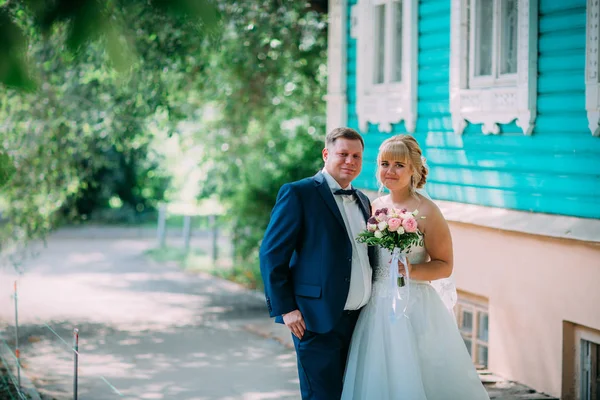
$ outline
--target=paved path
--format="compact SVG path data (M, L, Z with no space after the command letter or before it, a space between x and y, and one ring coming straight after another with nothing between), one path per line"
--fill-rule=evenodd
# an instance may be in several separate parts
M36 258L27 263L27 273L19 278L20 337L22 358L27 372L41 392L58 399L71 398L73 363L68 345L61 342L44 324L48 325L70 344L72 328L80 329L80 398L93 400L98 399L298 399L298 383L294 352L279 342L254 333L271 326L262 298L231 283L201 274L186 274L173 265L158 265L144 256L144 251L155 246L155 239L130 235L125 239L119 239L117 230L114 235L95 235L86 238L86 230L55 234ZM11 336L14 317L11 297L12 283L17 275L6 269L0 270L0 329L4 323L5 336ZM124 395L119 397L101 378L105 378Z
M227 400L300 399L295 356L290 335L284 326L273 324L268 317L262 296L229 282L203 274L187 274L173 264L155 264L143 254L156 245L152 230L92 227L83 229L65 229L52 236L46 249L26 265L27 273L20 277L5 268L0 270L0 333L10 340L13 334L14 308L11 297L13 280L19 279L20 338L22 358L27 374L45 397L60 400L72 398L73 360L69 345L62 342L48 327L70 344L74 326L80 330L80 369L79 394L81 399L92 400L128 399ZM492 399L551 399L522 385L486 373L482 375ZM192 246L210 250L210 235L197 235ZM171 237L168 243L182 245L178 239ZM104 378L119 391L119 395L101 378Z

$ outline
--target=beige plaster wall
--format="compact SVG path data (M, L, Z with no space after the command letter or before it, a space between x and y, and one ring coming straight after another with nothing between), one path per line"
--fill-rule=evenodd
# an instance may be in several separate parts
M563 320L600 330L600 245L592 243L523 234L451 222L455 253L454 275L458 289L486 297L489 301L489 368L495 373L509 379L515 380L557 397L561 395L563 360Z

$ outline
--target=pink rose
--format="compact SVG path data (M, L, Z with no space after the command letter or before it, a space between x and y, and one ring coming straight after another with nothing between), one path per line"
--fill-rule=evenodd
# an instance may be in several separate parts
M406 232L411 233L413 233L417 231L418 227L417 221L414 217L410 217L408 218L407 218L402 221L402 225Z
M375 215L375 219L379 222L386 222L388 220L388 216L385 214L380 214L376 216Z
M406 209L400 209L394 208L393 211L394 214L398 216L406 212Z
M399 216L399 218L403 220L407 219L414 218L412 214L407 212L402 212Z
M388 230L392 232L394 232L398 230L398 229L402 224L402 220L398 218L391 218L387 221L388 225Z

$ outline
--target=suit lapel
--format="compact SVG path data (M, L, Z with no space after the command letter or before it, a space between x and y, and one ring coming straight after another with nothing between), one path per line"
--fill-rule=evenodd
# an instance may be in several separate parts
M313 178L318 191L325 203L336 217L342 228L346 231L346 227L337 204L331 191L322 173L318 172ZM366 221L370 218L371 212L365 195L357 192L357 200L361 211ZM370 262L370 267L376 264L376 258L377 254L375 246L368 246L368 254Z
M366 221L370 218L371 214L371 209L370 211L368 203L365 198L364 200L364 195L360 194L357 191L357 195L356 195L359 206Z
M328 185L322 173L320 172L315 175L314 180L318 191L325 203L336 217L336 218L344 230L347 230L342 216L338 206Z

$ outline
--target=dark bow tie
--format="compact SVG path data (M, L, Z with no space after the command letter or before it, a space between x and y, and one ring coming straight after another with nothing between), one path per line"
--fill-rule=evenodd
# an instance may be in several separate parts
M334 192L335 195L356 195L356 189L349 189L347 190L343 189L339 189Z

